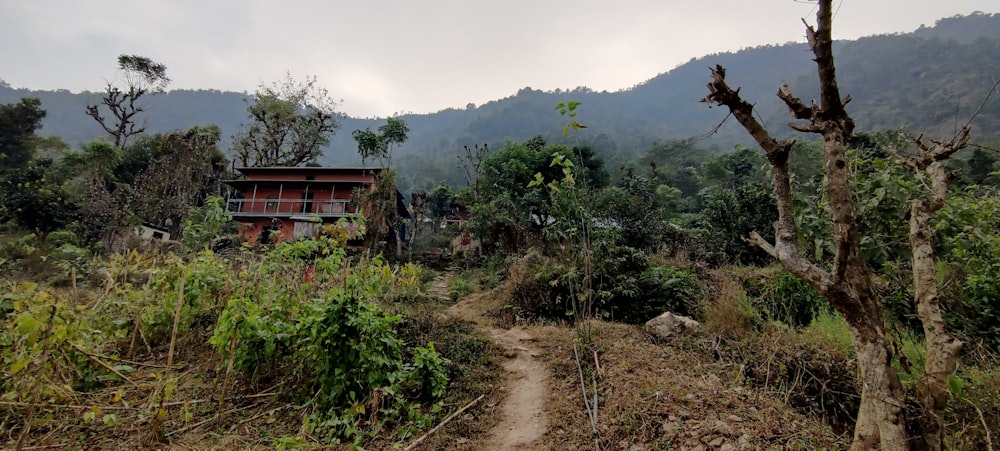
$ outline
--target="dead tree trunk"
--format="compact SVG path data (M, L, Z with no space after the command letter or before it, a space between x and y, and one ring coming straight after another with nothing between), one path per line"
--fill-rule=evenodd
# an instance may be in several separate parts
M852 448L898 450L909 449L904 412L904 395L897 375L891 364L891 355L885 332L885 319L881 305L871 288L870 275L860 251L860 238L849 184L846 143L854 128L853 121L843 108L851 98L841 99L836 80L832 49L831 25L832 21L831 0L820 0L817 16L817 29L807 25L807 37L817 65L821 91L821 104L806 105L792 94L786 84L777 92L795 118L808 122L788 124L796 131L822 134L825 153L825 170L836 252L832 269L826 270L803 256L798 245L798 233L794 218L788 168L788 157L792 141L775 140L753 116L753 108L725 83L725 69L719 66L712 70L713 80L708 86L710 93L704 100L710 105L724 105L764 149L772 169L772 181L780 215L774 226L776 241L773 245L754 232L749 241L765 250L791 272L806 280L828 299L845 321L850 331L858 359L859 373L858 378L862 393Z
M900 159L900 163L914 170L919 175L924 174L929 178L931 191L927 196L914 200L911 205L910 236L914 290L914 301L923 326L927 350L924 374L917 384L916 396L924 409L918 420L922 437L922 443L927 449L938 450L943 449L943 415L949 396L947 377L954 371L957 355L964 344L948 332L940 310L932 237L933 232L930 223L932 214L944 206L950 178L943 163L959 150L965 147L969 139L970 128L966 126L949 142L938 142L932 147L928 147L919 137L916 141L919 154L911 159Z

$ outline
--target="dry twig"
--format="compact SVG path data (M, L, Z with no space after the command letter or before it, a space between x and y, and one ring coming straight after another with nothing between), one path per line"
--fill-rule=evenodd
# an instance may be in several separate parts
M413 449L438 430L458 415L483 399L487 395L483 394L457 411L448 416L440 423L421 437L409 444L403 451L409 451Z

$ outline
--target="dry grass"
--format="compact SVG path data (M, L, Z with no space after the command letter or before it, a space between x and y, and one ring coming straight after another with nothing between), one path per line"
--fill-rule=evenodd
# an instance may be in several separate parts
M709 295L704 307L705 326L707 330L720 337L731 339L736 339L750 336L753 331L753 322L757 319L748 305L745 291L741 283L729 274L728 270L716 270L711 273L711 285L708 291Z
M820 421L797 413L771 393L746 386L737 365L717 360L698 350L700 346L659 343L639 327L600 322L591 324L593 343L600 365L598 439L604 449L627 449L635 444L647 449L719 448L728 444L737 448L766 449L815 449L820 447L843 446L844 441ZM549 399L550 431L544 443L552 449L591 449L594 441L584 410L578 372L571 347L576 333L565 327L546 326L531 328L553 371L552 394ZM595 368L590 354L587 364L591 371ZM693 337L688 340L711 340L707 337Z

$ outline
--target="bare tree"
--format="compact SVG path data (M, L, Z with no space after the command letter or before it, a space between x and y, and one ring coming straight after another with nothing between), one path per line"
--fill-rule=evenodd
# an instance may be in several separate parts
M105 131L113 137L115 146L123 149L130 137L145 132L146 126L137 122L136 116L146 110L140 100L144 95L162 92L171 80L166 76L166 66L155 62L149 58L136 55L119 55L118 60L120 75L125 87L120 87L111 82L107 83L104 97L102 97L100 105L92 104L86 106L86 114L98 122ZM101 104L112 114L113 120L101 114Z
M920 136L916 140L918 154L910 159L897 158L898 162L914 170L917 175L929 179L930 193L911 202L910 229L910 244L912 251L912 266L915 302L927 345L927 354L923 377L917 382L916 395L924 410L919 420L923 442L928 449L943 449L944 424L943 417L950 394L946 384L948 376L954 371L957 355L964 344L948 332L940 307L932 238L933 232L930 221L933 214L945 205L950 176L943 163L967 145L971 128L967 124L952 140L945 142L935 142L929 147Z
M854 122L844 108L851 98L841 98L836 78L832 47L831 25L832 21L831 0L818 0L817 28L807 25L807 39L816 61L820 86L820 102L807 105L793 94L786 83L781 86L777 95L786 104L794 118L805 122L789 123L796 131L819 134L823 138L825 170L836 252L832 268L827 269L808 259L799 248L789 177L788 160L793 141L774 139L753 115L753 107L725 83L725 69L718 65L711 71L713 80L707 85L710 93L704 100L710 105L724 105L766 152L771 169L779 216L774 225L776 242L770 243L754 231L748 240L778 260L786 269L807 281L834 306L848 326L856 352L859 370L858 381L862 391L852 448L898 450L918 445L940 449L942 430L940 418L946 400L944 380L953 369L956 354L962 345L946 331L938 309L928 222L931 213L943 205L946 180L941 162L965 144L967 132L948 143L929 148L918 142L923 152L907 164L927 173L934 182L934 192L930 197L914 201L911 222L911 245L914 251L914 276L917 286L916 304L927 335L928 365L917 394L931 418L927 426L937 426L934 430L926 431L922 442L907 436L906 398L895 370L891 365L892 355L886 336L885 316L881 304L871 287L871 276L860 251L860 238L849 182L846 143L854 128Z

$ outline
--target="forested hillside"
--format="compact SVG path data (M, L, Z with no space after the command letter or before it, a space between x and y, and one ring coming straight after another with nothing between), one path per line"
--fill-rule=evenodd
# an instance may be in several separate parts
M953 17L913 32L834 43L832 27L840 2L815 0L815 26L805 19L808 44L771 45L699 58L619 92L521 90L508 98L427 114L368 119L350 118L314 76L266 83L255 92L179 91L166 92L166 66L141 55L118 55L119 74L103 93L33 92L0 86L0 349L0 449L187 449L372 450L573 449L880 449L895 451L993 448L1000 431L1000 56L1000 14ZM303 167L359 163L378 168Z
M582 102L579 120L591 127L577 138L594 148L613 170L643 155L656 142L701 138L700 146L715 151L725 151L737 144L751 144L745 133L729 120L715 134L709 134L726 115L701 103L709 67L719 64L727 68L731 85L742 87L768 127L784 132L785 108L773 94L781 82L788 81L796 95L809 100L817 90L804 43L787 43L699 57L630 88L615 92L596 92L582 86L571 90L541 91L527 87L508 97L476 106L403 116L411 129L408 141L397 152L404 188L428 189L443 181L458 185L464 181L455 159L464 144L488 143L496 148L506 140L524 140L539 134L556 143L564 121L552 107L560 101L574 100ZM903 126L932 133L955 130L956 120L969 117L978 107L1000 70L1000 14L976 14L942 19L932 27L922 27L912 33L876 36L837 43L836 56L843 91L854 98L847 108L857 120L858 131L875 131ZM220 127L224 148L246 120L247 94L212 90L176 90L149 99L147 120L150 132L188 129L195 125L215 124ZM59 136L74 148L98 137L102 129L83 112L86 104L97 100L100 94L23 90L0 84L0 103L13 103L24 97L39 97L47 114L41 134ZM341 126L319 163L331 165L357 162L356 145L350 134L354 129L377 128L379 120L342 117ZM1000 136L1000 102L994 101L984 106L974 136L989 141Z

